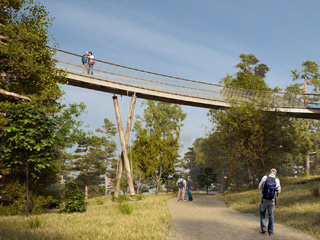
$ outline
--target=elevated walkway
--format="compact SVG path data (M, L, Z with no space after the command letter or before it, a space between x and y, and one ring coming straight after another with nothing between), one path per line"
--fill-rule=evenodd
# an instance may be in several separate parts
M273 111L287 112L290 116L314 119L320 119L320 106L319 104L320 96L315 94L304 95L300 95L288 93L269 92L241 89L214 84L179 78L132 68L111 63L95 59L95 64L93 70L93 75L88 75L84 70L80 60L82 56L64 51L60 50L56 50L56 58L58 62L57 66L62 69L66 70L69 85L111 93L129 96L135 95L139 98L166 102L198 107L213 109L224 109L230 107L230 101L242 102L247 101L253 101L258 104L262 101Z

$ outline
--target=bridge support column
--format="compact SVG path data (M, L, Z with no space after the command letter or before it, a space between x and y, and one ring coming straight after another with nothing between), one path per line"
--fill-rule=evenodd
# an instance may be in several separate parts
M131 128L135 105L136 101L136 95L133 95L132 97L127 124L125 136L124 135L121 119L119 107L117 98L118 97L114 96L113 99L115 111L118 127L121 144L122 150L121 159L119 163L115 189L114 196L117 198L119 195L121 179L122 179L123 167L125 167L130 194L131 196L135 195L133 182L129 161L127 149L128 145L130 132Z

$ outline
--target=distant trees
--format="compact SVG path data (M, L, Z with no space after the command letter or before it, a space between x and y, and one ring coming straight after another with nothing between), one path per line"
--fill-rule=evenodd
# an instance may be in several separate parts
M320 83L320 78L319 67L317 63L313 61L303 61L301 70L292 70L293 81L301 81L290 85L286 89L287 92L291 92L297 94L297 95L311 93L319 93ZM304 136L309 139L310 143L310 147L309 151L304 154L305 162L305 171L308 176L311 172L310 167L310 158L313 158L315 168L318 168L316 163L320 161L317 158L317 152L319 152L319 128L320 124L318 120L304 119L306 120L295 120L305 127ZM305 105L307 106L315 104L320 100L319 96L315 95L311 98L310 96L304 96L303 99Z
M274 167L278 168L281 175L281 167L292 165L290 166L294 173L294 162L298 164L298 156L304 155L310 151L313 141L305 131L309 128L308 124L304 124L299 120L288 117L284 114L276 112L267 112L268 107L263 104L265 103L249 102L240 103L234 102L232 107L224 111L218 110L210 110L208 116L213 125L212 131L204 138L197 139L193 145L194 154L196 157L196 164L205 164L205 166L213 168L217 176L220 175L219 180L222 186L226 177L225 187L236 186L253 183L262 177L269 168ZM264 79L267 73L270 69L264 64L258 64L259 60L252 54L240 54L240 63L234 66L240 70L234 75L228 75L220 81L225 85L247 89L262 90L271 90L266 84ZM295 78L302 76L308 75L311 83L317 80L317 65L309 62L303 65L306 69L300 72L295 71ZM188 153L184 158L189 161L191 153ZM192 173L194 167L191 167L189 172Z

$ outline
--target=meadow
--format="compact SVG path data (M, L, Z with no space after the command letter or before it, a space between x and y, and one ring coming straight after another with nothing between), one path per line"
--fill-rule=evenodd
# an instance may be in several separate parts
M280 179L281 183L282 191L277 198L275 214L275 222L279 223L299 229L314 236L315 237L320 239L320 176L308 177L288 178ZM219 196L220 200L224 201L228 207L230 207L238 211L246 213L251 213L259 216L259 205L261 197L261 191L256 188L253 190L246 190L238 192L230 192Z
M123 239L170 239L174 233L172 219L170 212L167 205L167 200L173 196L172 194L160 194L158 197L153 194L142 195L134 201L126 201L116 202L112 201L111 197L100 197L89 199L88 204L87 211L83 213L75 213L69 214L54 212L31 216L27 218L23 216L6 216L0 217L0 239L13 240L37 240L44 239L48 240L59 239L114 239L120 240Z

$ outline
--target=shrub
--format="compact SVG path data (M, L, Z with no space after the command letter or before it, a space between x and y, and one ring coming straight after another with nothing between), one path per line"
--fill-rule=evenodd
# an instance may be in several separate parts
M129 200L129 199L128 195L124 194L123 195L119 195L118 198L115 198L113 194L112 196L112 200L119 203L122 203Z
M18 182L7 184L1 193L2 194L1 198L0 207L0 215L15 215L24 214L26 205L25 187ZM51 206L57 206L58 204L57 200L55 200L50 196L47 197L43 196L35 196L30 191L30 203L29 210L30 214L37 214L45 212L45 208L49 208Z
M128 203L119 203L117 206L117 207L121 213L127 214L129 215L131 214L133 210L133 206Z
M86 211L86 207L87 203L85 201L85 194L82 192L80 190L76 184L77 183L71 182L70 182L66 184L65 197L65 208L61 211L64 212L68 213L77 212L82 212Z
M138 194L135 196L135 200L139 200L138 201L143 199L143 195L142 194Z
M28 227L32 229L37 228L43 227L42 226L43 224L42 223L38 217L39 216L34 216L36 217L29 217L26 221Z
M312 189L310 191L313 196L316 197L320 196L320 187L318 186L317 186Z

